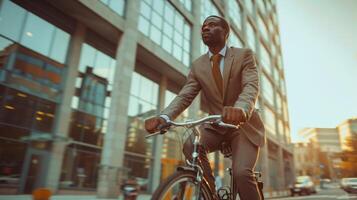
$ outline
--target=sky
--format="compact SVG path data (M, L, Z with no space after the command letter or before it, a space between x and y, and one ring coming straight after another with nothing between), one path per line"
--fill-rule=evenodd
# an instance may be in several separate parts
M286 83L290 123L292 142L302 141L302 137L298 135L298 131L306 127L334 128L348 118L357 117L357 0L277 0L277 6L278 20L280 28L281 42Z

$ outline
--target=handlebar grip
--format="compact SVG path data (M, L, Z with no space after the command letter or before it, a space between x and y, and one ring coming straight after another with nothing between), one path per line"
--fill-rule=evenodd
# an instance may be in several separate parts
M160 124L157 128L160 132L160 134L165 134L170 126L170 124L168 123L164 123L166 124Z

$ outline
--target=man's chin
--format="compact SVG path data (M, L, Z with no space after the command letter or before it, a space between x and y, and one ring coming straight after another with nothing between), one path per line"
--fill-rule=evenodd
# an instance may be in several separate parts
M208 46L212 46L213 42L214 41L208 40L202 40L205 45Z

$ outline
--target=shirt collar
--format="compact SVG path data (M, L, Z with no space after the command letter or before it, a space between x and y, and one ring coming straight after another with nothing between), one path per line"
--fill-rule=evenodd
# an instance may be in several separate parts
M226 44L220 51L219 54L223 56L221 57L225 57L227 48ZM213 53L208 50L208 51L209 58L210 60L213 55Z

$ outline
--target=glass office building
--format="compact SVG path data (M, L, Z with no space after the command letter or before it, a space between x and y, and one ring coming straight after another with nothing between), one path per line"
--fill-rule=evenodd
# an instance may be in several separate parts
M136 179L143 192L151 193L161 180L171 174L183 159L180 146L189 133L185 130L175 130L162 137L145 139L144 119L160 112L174 97L183 85L192 61L208 50L201 42L200 32L202 21L209 15L220 15L229 21L231 28L228 46L251 48L257 56L261 78L261 93L257 106L261 112L267 128L267 144L262 149L256 169L263 172L266 193L285 191L293 178L293 155L290 146L290 134L285 84L275 0L126 0L56 1L46 0L36 1L0 0L0 175L4 181L0 183L0 194L15 194L30 193L36 187L49 187L58 194L96 194L101 197L116 197L123 179ZM179 119L195 118L205 115L201 111L196 101ZM222 175L225 163L221 156L209 156L218 174Z

